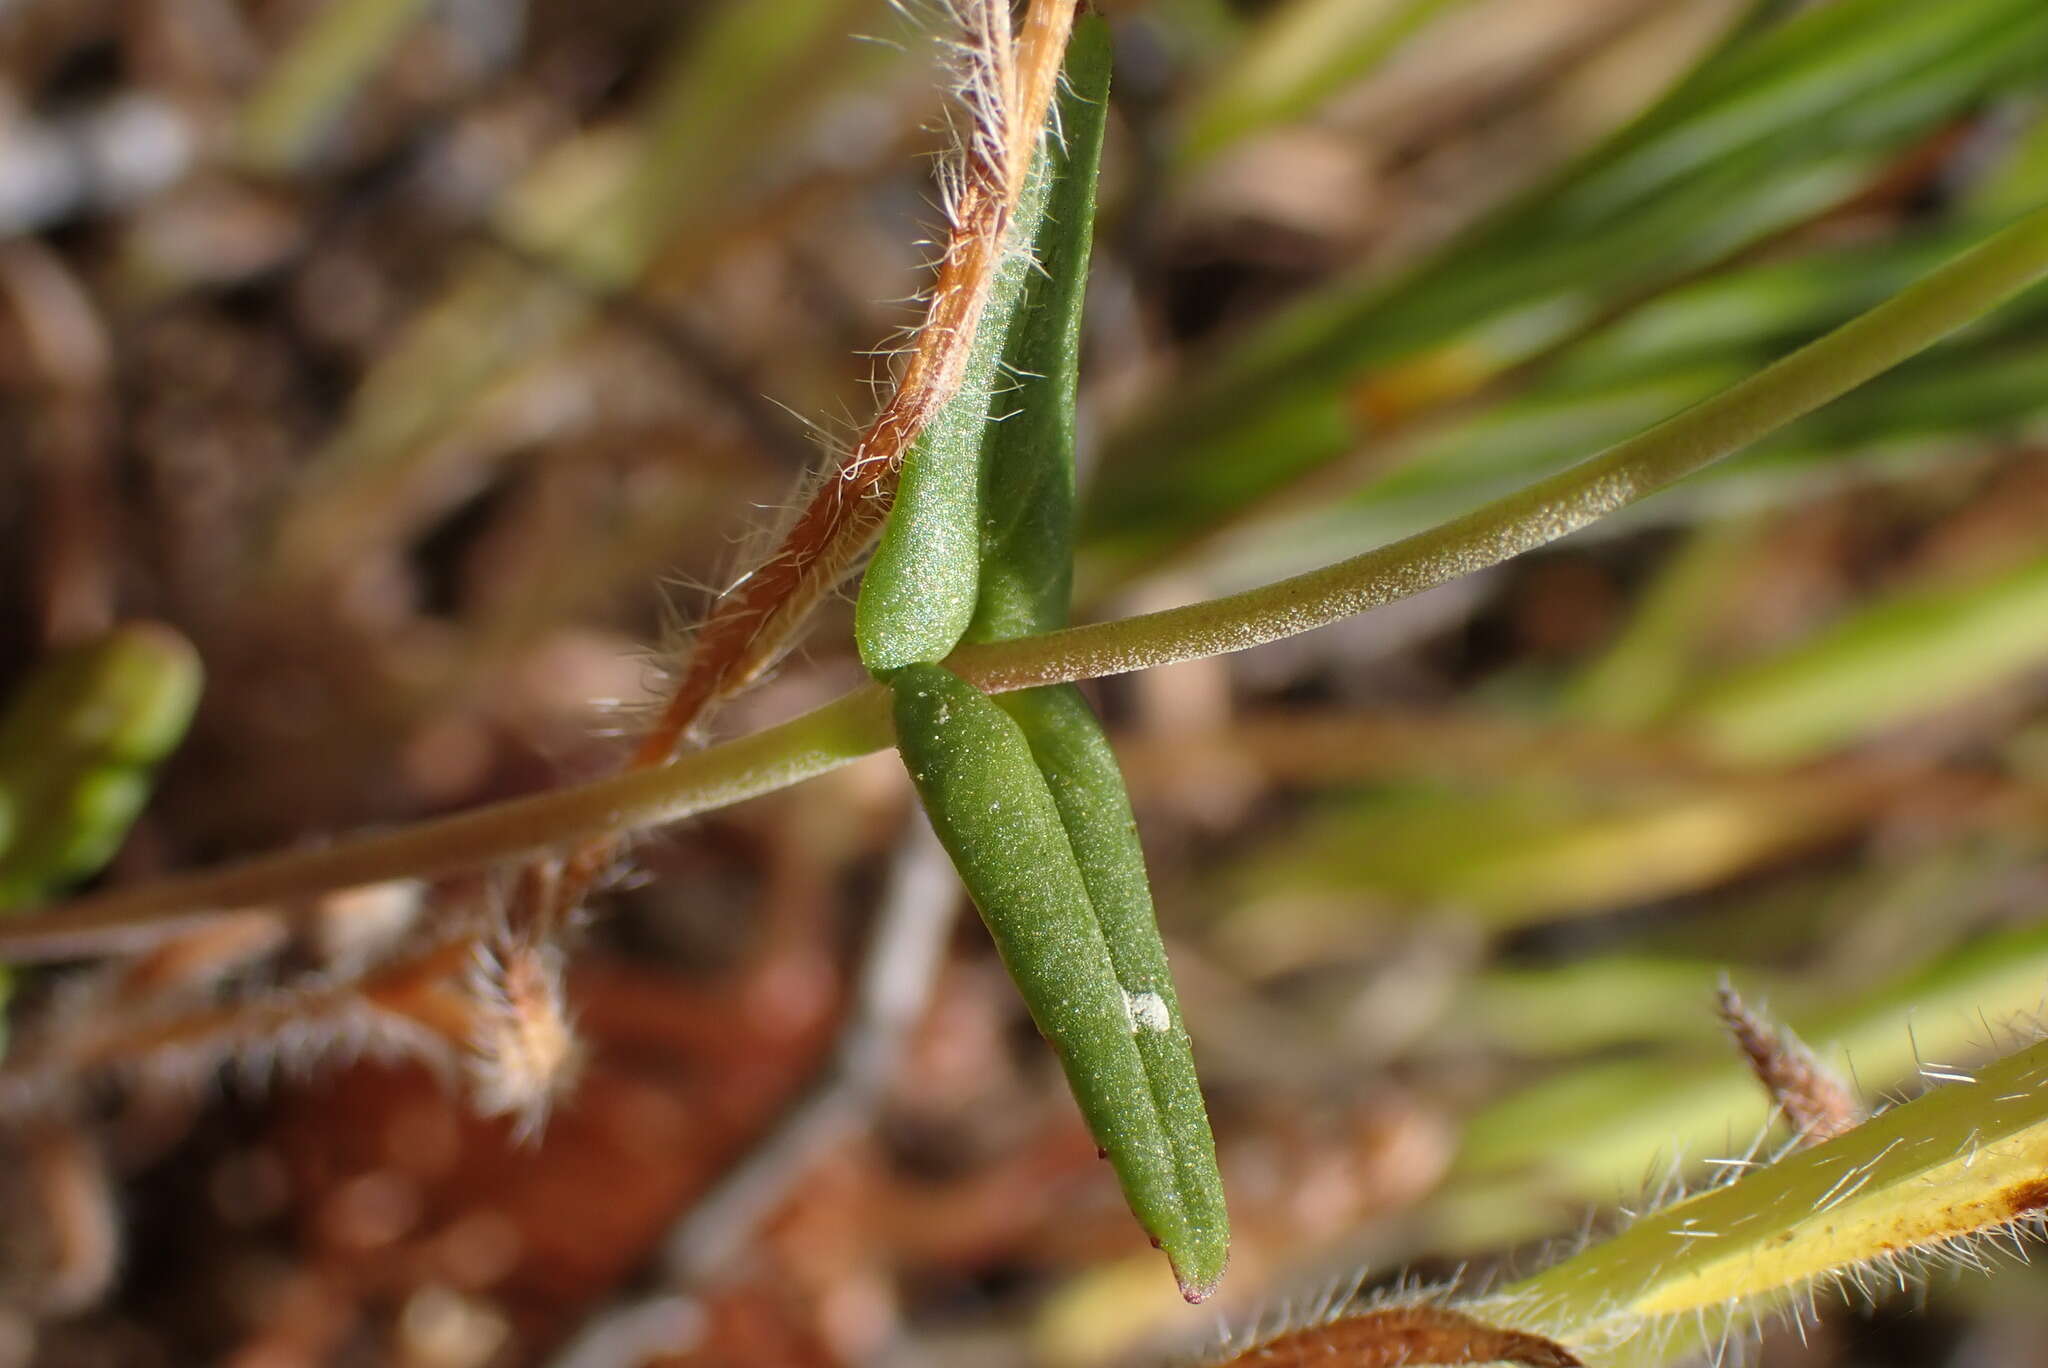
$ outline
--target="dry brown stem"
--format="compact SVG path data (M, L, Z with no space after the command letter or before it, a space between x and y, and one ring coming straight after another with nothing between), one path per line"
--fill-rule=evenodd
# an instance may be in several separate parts
M465 964L458 939L428 953L383 966L368 976L309 987L288 987L235 1002L211 1003L179 1010L117 1014L102 1022L77 1024L20 1052L0 1075L1 1097L39 1099L58 1089L111 1073L175 1082L199 1082L226 1060L252 1061L341 1045L415 1036L422 1025L429 1035L449 1035L458 1024L455 1016L435 1016L428 1007L435 982Z
M145 958L146 973L125 965L110 973L105 985L17 1044L0 1075L0 1117L42 1118L79 1087L108 1076L176 1087L201 1086L223 1063L252 1068L313 1061L336 1051L380 1050L469 1064L484 1031L487 1005L473 980L480 960L480 936L474 932L434 942L381 963L363 973L291 984L231 1000L189 1001L190 992L209 987L214 970L236 958L223 941L270 928L243 918L185 937ZM235 944L235 950L275 948Z
M30 238L0 246L0 312L19 335L27 374L22 378L35 397L22 448L35 502L33 571L41 638L58 646L103 634L114 622L114 493L110 459L110 344L89 292L53 250Z
M122 1245L120 1216L111 1178L97 1142L74 1119L50 1114L26 1127L22 1140L26 1165L38 1198L40 1223L49 1243L48 1260L35 1297L41 1308L58 1315L73 1314L95 1305L111 1286L119 1270Z

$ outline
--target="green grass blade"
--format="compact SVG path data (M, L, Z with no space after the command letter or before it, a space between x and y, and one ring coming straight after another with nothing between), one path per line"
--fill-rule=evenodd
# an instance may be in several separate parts
M429 10L428 0L335 0L318 10L267 71L241 111L237 133L243 157L255 168L285 173L303 165L350 99Z
M1787 349L1869 307L1939 264L1996 225L1974 224L1867 249L1749 267L1671 291L1560 354L1525 389L1465 417L1428 424L1381 445L1374 464L1382 472L1342 499L1261 523L1257 537L1235 538L1218 546L1201 567L1204 581L1227 589L1301 571L1365 545L1404 537L1535 478L1564 469L1585 450L1617 441L1730 385ZM1818 486L1879 477L2023 434L2048 416L2048 389L2040 383L2048 347L2039 340L2048 289L2034 288L1961 334L1904 363L1881 384L1860 389L1741 454L1654 509L1631 515L1685 521L1801 497Z
M1749 522L1731 522L1703 526L1682 543L1660 569L1620 634L1567 688L1562 703L1565 714L1593 725L1621 729L1646 727L1660 718L1691 684L1705 635L1715 621L1722 589L1754 548L1757 532Z
M1439 1203L1434 1226L1443 1252L1466 1253L1539 1236L1568 1210L1637 1193L1647 1174L1675 1168L1691 1174L1702 1161L1740 1151L1769 1121L1769 1105L1748 1067L1712 1028L1712 992L1705 984L1691 1000L1702 1035L1693 1045L1622 1058L1597 1058L1554 1073L1483 1108L1468 1121L1454 1183ZM2048 967L2048 933L2032 926L1969 943L1856 994L1816 993L1790 976L1779 984L1793 1027L1831 1064L1873 1094L1921 1084L1916 1071L1926 1059L1966 1066L1993 1047L1984 1022L2024 1021L2035 1009ZM1928 917L1951 915L1954 898L1946 888L1921 896Z
M1303 116L1336 91L1370 73L1405 42L1444 11L1469 0L1295 0L1266 17L1235 58L1223 67L1190 113L1177 153L1183 165L1201 162L1243 138L1276 124Z
M606 294L633 286L658 253L742 209L745 176L841 82L827 64L845 67L844 28L877 7L872 0L786 0L774 5L728 0L678 28L646 106L626 138L604 131L572 135L545 151L495 207L490 228L532 262L494 247L464 253L451 264L448 286L415 312L356 387L341 425L311 457L271 539L279 568L322 571L366 542L402 536L406 520L440 507L436 490L475 487L474 473L455 466L475 456L444 440L475 414L493 385L566 341L598 312Z
M1336 808L1247 861L1230 880L1249 899L1357 900L1412 909L1418 915L1450 910L1496 929L1599 913L1709 888L1741 873L1836 840L1863 818L1866 803L1843 785L1788 778L1768 783L1703 782L1613 791L1558 783L1502 783L1471 787L1414 786L1384 790Z
M1699 734L1716 752L1740 760L1793 761L1857 740L1881 729L1985 691L2048 659L2048 558L2037 558L2019 567L1966 583L1911 589L1870 604L1802 646L1706 686L1678 710L1671 724Z

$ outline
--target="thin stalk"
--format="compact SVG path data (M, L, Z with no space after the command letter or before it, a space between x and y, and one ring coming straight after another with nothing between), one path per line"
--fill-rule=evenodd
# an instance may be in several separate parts
M631 832L747 800L829 771L891 744L888 693L879 686L868 686L788 722L727 743L684 755L664 768L625 772L594 783L556 790L390 831L359 836L322 847L295 850L78 900L43 914L14 918L5 923L0 956L14 963L141 951L219 913L404 877L432 877L528 854L584 837Z
M1086 679L1239 650L1310 630L1415 593L1559 539L1755 441L1932 344L2048 275L2048 208L2039 209L1871 311L1719 395L1569 470L1432 530L1311 573L1188 607L1035 636L962 647L947 664L984 690L999 691ZM618 835L759 796L829 770L891 742L886 693L870 686L788 723L648 769L405 828L90 898L0 926L0 959L46 959L139 948L208 915L387 879L444 873L600 835Z
M986 689L1006 690L1121 673L1246 649L1311 630L1494 565L1564 537L1725 457L1856 387L1974 320L2048 274L2048 209L2038 209L1870 311L1719 394L1569 469L1439 526L1332 565L1223 598L1030 638L963 647L948 664Z

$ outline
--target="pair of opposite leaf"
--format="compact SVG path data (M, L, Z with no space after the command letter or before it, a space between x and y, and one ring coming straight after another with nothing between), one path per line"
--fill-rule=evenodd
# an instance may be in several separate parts
M1058 1053L1074 1096L1140 1222L1169 1259L1184 1296L1198 1302L1213 1292L1227 1264L1228 1230L1211 1134L1156 923L1135 824L1118 764L1087 702L1069 685L990 697L938 664L959 642L1005 639L1064 626L1071 588L1076 365L1109 78L1108 34L1101 20L1082 20L1074 32L1056 125L1064 136L1046 139L1009 225L1010 241L976 334L961 388L907 452L895 505L861 588L856 633L864 664L892 688L899 749L934 827L980 911L1039 1028Z

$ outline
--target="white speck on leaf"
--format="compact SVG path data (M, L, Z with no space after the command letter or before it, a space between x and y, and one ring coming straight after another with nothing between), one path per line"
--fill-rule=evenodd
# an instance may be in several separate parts
M1124 996L1126 1012L1133 1032L1168 1030L1171 1024L1170 1011L1162 995L1152 992L1144 992L1133 994L1127 992Z

